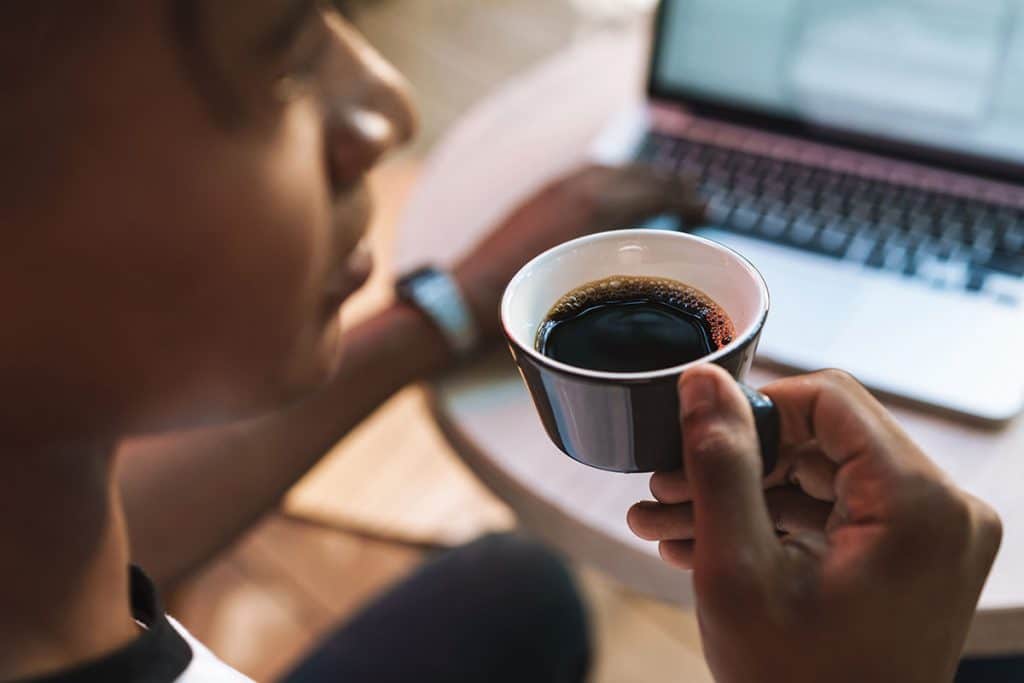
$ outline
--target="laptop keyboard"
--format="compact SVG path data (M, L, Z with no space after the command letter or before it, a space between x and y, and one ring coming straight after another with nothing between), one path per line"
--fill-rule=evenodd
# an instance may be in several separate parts
M933 286L991 293L1005 303L1015 304L1020 294L1018 284L1024 285L1024 210L753 154L711 144L650 133L640 150L639 160L693 176L708 202L710 224L736 233L918 279Z

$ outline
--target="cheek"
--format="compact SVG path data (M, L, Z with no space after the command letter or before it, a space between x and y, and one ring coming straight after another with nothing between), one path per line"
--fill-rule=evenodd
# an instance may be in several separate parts
M144 300L129 291L121 309L140 313L130 325L138 347L161 357L161 383L179 387L184 405L242 414L251 409L267 407L319 383L329 369L335 346L333 324L322 316L323 292L331 254L331 197L323 166L319 130L310 116L296 116L268 140L237 140L201 155L193 148L167 176L146 181L145 187L172 188L170 192L146 198L152 213L145 238L128 240L134 262L150 275Z
M217 345L245 366L236 368L236 379L243 387L254 373L261 374L288 393L320 380L327 360L333 355L334 342L325 342L324 336L333 338L331 321L323 316L323 302L332 249L330 192L323 166L322 147L315 124L300 116L243 168L252 169L248 175L240 170L220 195L216 212L231 228L223 232L217 261L225 265L217 276L222 293L218 307L207 307L207 314L220 321Z
M313 105L291 107L287 115L257 132L226 133L213 125L205 106L168 56L141 40L133 46L141 74L121 63L123 49L110 58L106 87L84 92L76 120L84 131L65 152L66 182L54 188L36 231L3 243L19 270L10 277L19 308L12 315L30 331L0 346L5 351L15 343L21 374L63 396L89 396L75 405L143 429L153 424L184 426L199 419L226 419L244 415L321 381L334 351L334 324L323 317L321 299L332 252L330 188L325 170L321 120ZM5 311L11 301L0 296Z

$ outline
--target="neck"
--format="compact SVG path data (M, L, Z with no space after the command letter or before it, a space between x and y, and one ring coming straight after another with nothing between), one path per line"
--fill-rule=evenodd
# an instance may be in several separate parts
M120 501L114 479L111 444L90 443L27 449L0 454L5 468L0 481L0 546L5 549L0 568L0 682L63 670L104 655L128 643L139 634L131 616L128 588L128 548Z

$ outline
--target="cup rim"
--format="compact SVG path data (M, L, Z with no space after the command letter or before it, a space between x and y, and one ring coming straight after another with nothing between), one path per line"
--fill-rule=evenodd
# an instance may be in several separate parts
M709 239L688 233L645 228L633 228L598 232L568 241L547 250L526 263L509 282L502 297L501 310L501 323L506 338L517 348L531 357L535 362L562 373L599 381L622 382L653 381L676 376L697 365L713 362L745 346L761 333L771 307L770 292L762 274L748 259L734 249ZM513 290L538 263L582 245L615 237L625 238L651 236L664 237L668 235L697 242L729 255L751 275L758 288L761 299L761 309L757 320L732 342L712 353L687 363L653 371L624 373L591 370L567 364L544 355L531 346L520 343L510 329L509 314Z

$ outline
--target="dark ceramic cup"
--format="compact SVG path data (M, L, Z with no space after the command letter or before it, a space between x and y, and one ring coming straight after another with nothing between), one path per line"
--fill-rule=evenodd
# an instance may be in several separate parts
M700 237L669 231L634 229L595 234L560 245L530 261L511 281L502 300L502 323L515 360L547 432L554 444L571 458L595 468L622 473L669 471L682 467L682 453L677 384L681 376L695 364L714 363L726 369L737 381L742 381L751 366L769 308L769 294L764 279L752 264L731 249ZM727 311L738 331L733 343L693 363L644 373L599 372L567 365L542 355L535 347L537 331L555 302L565 294L586 283L617 275L670 278L702 290ZM777 457L779 430L777 410L766 396L741 385L751 404L760 437L766 473L772 471Z

